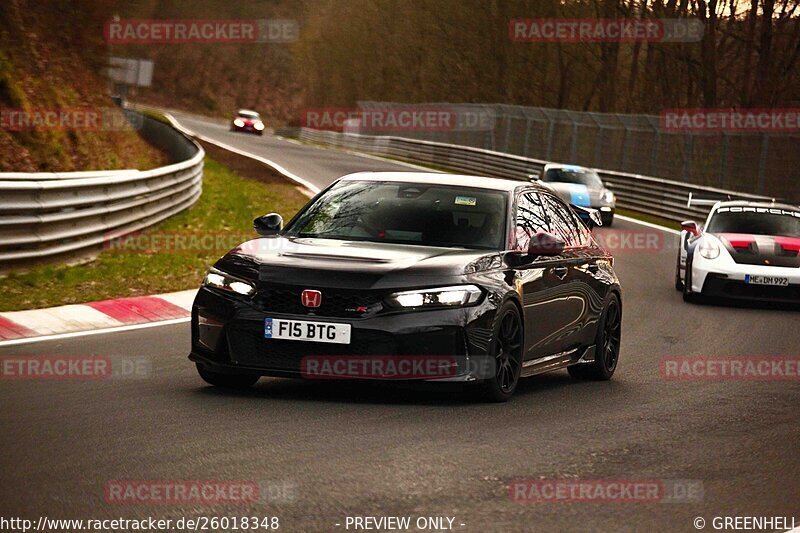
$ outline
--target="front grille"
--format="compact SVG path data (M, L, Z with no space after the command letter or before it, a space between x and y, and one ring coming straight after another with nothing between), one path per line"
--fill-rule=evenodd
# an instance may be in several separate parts
M388 333L354 328L351 335L351 343L347 345L339 344L310 342L276 339L265 339L263 333L263 326L255 325L230 325L227 330L228 343L232 361L239 364L283 371L300 372L302 357L313 356L325 356L348 355L354 356L373 355L396 355L399 351L393 334Z
M741 281L729 280L723 278L716 274L709 274L703 288L703 292L713 296L720 296L725 297L764 300L800 302L800 285L778 286L748 284Z
M262 311L269 312L322 317L363 318L372 316L381 311L383 307L381 295L370 291L339 289L330 289L307 286L296 286L265 284L260 284L257 291L254 301ZM320 290L322 294L322 302L319 308L310 308L303 305L301 299L301 292L306 289Z

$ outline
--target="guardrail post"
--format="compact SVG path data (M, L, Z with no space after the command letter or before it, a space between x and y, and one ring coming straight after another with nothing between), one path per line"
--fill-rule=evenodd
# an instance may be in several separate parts
M552 155L554 134L555 124L552 118L548 117L549 122L548 129L548 139L546 151L545 158L549 160L552 159Z
M655 129L655 134L654 145L651 154L649 169L650 175L656 175L655 168L657 163L658 155L659 149L660 151L661 135L660 130Z
M722 132L722 147L720 157L720 167L719 172L720 174L718 184L721 188L723 186L725 174L727 170L727 162L729 146L729 137L726 132Z
M758 194L763 194L765 190L765 177L767 160L769 148L769 136L765 132L762 136L762 142L758 173L758 188L757 190Z
M571 162L576 162L577 158L577 149L578 127L578 123L573 120L572 134L571 145L571 157L570 155Z
M689 182L690 169L690 165L692 157L693 151L693 135L688 134L685 139L685 152L683 162L683 166L682 175L685 182Z

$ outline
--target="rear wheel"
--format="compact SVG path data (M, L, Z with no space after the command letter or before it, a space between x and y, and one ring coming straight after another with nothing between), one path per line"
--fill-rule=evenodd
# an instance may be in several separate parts
M203 380L212 385L222 387L236 389L243 389L248 388L257 382L260 377L259 375L243 374L226 374L211 371L198 363L196 365L198 373Z
M621 343L621 307L619 299L616 294L612 294L607 301L599 324L595 342L595 359L593 363L575 365L568 367L568 372L574 379L609 380L615 372L618 361Z
M523 328L519 310L513 303L508 302L499 309L490 345L490 354L493 358L494 364L494 377L486 379L482 384L482 395L485 400L492 402L504 402L509 400L517 386L520 377L523 345Z

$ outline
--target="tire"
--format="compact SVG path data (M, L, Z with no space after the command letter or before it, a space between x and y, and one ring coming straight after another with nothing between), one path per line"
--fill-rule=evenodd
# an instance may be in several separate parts
M215 386L234 389L245 389L250 387L256 383L260 377L259 375L245 374L227 374L214 372L209 370L200 364L196 364L197 370L201 378L208 383Z
M684 284L680 277L680 257L681 255L679 250L676 266L675 281L675 289L678 291L684 291Z
M699 303L701 300L701 295L691 292L692 280L692 267L691 254L687 256L686 267L682 297L685 302L690 303Z
M618 296L612 293L605 303L599 324L595 342L595 359L593 363L574 365L567 368L570 376L576 379L605 381L611 379L617 367L621 342L621 333L622 311Z
M481 384L480 395L484 401L493 402L506 402L511 398L519 382L521 371L524 340L524 331L520 313L516 305L511 302L506 302L498 311L489 347L490 353L494 361L494 377L484 380Z

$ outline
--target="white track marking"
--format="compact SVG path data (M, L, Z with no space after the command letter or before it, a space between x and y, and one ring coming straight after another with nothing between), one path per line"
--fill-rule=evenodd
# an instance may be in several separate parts
M615 215L615 218L642 225L659 230L677 235L680 235L680 231L670 228L665 227L654 223L644 221L634 218L621 215Z
M182 318L170 319L161 321L137 324L127 325L116 327L65 333L35 337L23 338L0 341L0 347L12 345L20 345L40 342L60 340L93 335L106 334L158 327L178 324L190 321L190 317L180 317Z
M44 335L77 331L83 329L117 327L125 324L87 305L67 305L45 309L8 312L2 313L3 317L28 329Z
M358 157L385 162L418 170L430 172L443 173L441 171L424 166L366 153L358 152L347 149L336 147L329 147L313 143L307 143L292 139L287 138L280 136L273 136L283 141L288 142L302 146L316 148L316 149L341 152Z
M289 179L301 185L315 194L322 190L312 183L296 175L277 163L268 159L237 148L197 133L184 127L170 114L166 112L161 112L170 122L177 129L185 134L232 152L258 161L269 166Z

